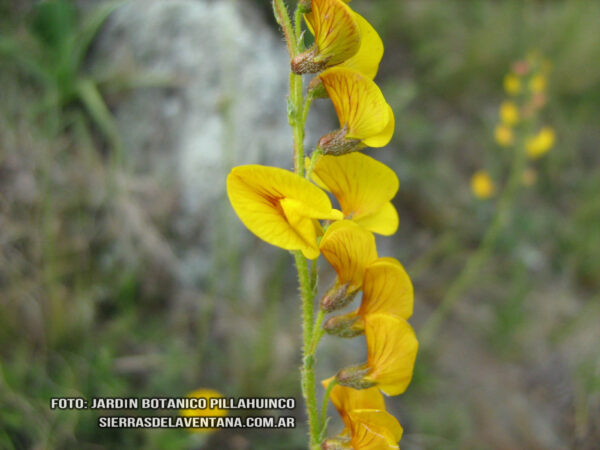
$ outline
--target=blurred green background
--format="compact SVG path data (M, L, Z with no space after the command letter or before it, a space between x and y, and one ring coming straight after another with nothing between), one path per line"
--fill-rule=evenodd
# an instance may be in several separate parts
M383 37L386 51L377 80L396 114L396 135L388 148L373 154L396 170L402 186L394 202L402 220L395 238L383 240L385 252L402 260L415 286L415 316L411 321L418 333L478 245L493 216L495 200L475 200L469 188L471 174L493 161L505 165L507 156L492 140L498 106L505 97L501 81L513 63L534 49L553 63L543 121L556 129L557 145L535 165L539 177L533 186L522 189L488 259L468 285L432 343L420 352L413 381L406 394L386 402L404 427L403 449L599 448L600 442L600 44L598 39L599 1L484 1L354 0L352 6L369 20ZM303 409L296 408L299 425L295 430L251 431L226 430L205 437L174 430L100 430L96 424L99 411L50 411L50 396L181 396L198 387L216 388L227 396L297 396L299 392L300 336L299 307L291 255L275 249L269 253L267 276L253 282L261 284L262 302L247 304L236 241L215 248L208 276L183 306L173 301L174 277L138 250L135 233L124 233L119 220L129 199L119 187L127 151L112 115L110 99L152 83L157 90L169 88L138 74L130 79L98 79L86 62L96 37L118 4L98 2L63 3L59 9L35 2L1 0L0 9L0 448L232 448L281 449L304 448ZM167 186L150 204L136 205L148 215L154 241L167 243L177 232L165 218L177 213ZM362 359L338 361L336 354L344 344L326 336L317 366L352 364ZM242 2L264 13L265 21L277 33L267 1ZM341 423L334 419L329 434L335 434Z

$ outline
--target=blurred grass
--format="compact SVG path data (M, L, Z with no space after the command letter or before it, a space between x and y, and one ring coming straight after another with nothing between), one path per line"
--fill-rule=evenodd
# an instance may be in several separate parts
M382 1L369 3L356 0L351 5L364 14L381 33L387 48L378 81L396 112L397 130L391 151L377 153L398 172L402 187L396 203L402 218L400 234L388 250L406 263L417 290L415 323L418 331L479 241L491 217L493 205L473 201L468 186L469 175L496 151L491 135L502 93L502 78L513 61L536 48L554 63L545 120L557 129L558 144L538 165L538 184L521 192L514 219L499 239L492 257L445 328L438 347L420 355L412 384L406 395L388 401L406 429L402 448L593 448L600 440L600 355L597 348L600 276L600 130L600 45L596 37L600 3L592 1ZM291 296L296 293L289 255L279 251L264 283L264 301L259 304L246 304L240 274L242 256L227 230L217 226L214 248L223 249L210 271L218 275L199 281L196 290L175 296L177 284L162 262L170 256L171 216L177 212L168 193L155 197L160 185L140 195L133 186L149 182L110 164L105 147L85 110L69 107L48 116L59 123L48 125L35 114L44 105L45 89L10 59L0 58L0 248L0 448L282 448L303 448L303 432L220 432L203 443L185 433L166 430L98 430L96 412L50 412L47 401L53 396L179 396L201 386L218 389L230 396L298 395L297 366L299 351L282 358L286 343L297 343L298 308ZM29 13L27 4L0 3L1 35L20 47L31 44L23 29ZM518 421L531 426L530 433L518 428ZM120 190L111 189L114 179L121 180Z

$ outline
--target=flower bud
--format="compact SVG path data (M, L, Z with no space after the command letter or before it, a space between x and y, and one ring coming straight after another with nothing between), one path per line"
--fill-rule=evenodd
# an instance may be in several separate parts
M374 381L363 379L368 375L370 368L364 364L362 365L349 367L341 370L337 373L336 378L339 385L353 388L354 389L367 389L375 386L378 384Z
M352 292L348 292L349 283L341 285L337 281L334 286L328 290L321 300L321 308L328 313L342 308L349 304L354 298L357 291Z
M336 131L324 135L319 141L318 145L323 151L324 155L329 155L340 156L351 152L360 150L366 146L358 139L347 139L346 135L348 131L347 126Z
M364 321L354 313L348 313L350 314L336 316L332 317L325 322L324 326L324 330L329 334L344 338L352 338L364 333Z

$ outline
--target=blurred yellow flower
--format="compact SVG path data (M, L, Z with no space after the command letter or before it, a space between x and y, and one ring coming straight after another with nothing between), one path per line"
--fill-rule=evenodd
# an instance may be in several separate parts
M369 156L357 152L339 156L323 155L315 164L312 174L312 179L321 187L332 192L339 202L345 218L350 219L373 232L384 235L392 235L398 229L398 213L390 201L398 191L399 181L394 171L382 163Z
M505 75L503 82L504 88L506 92L510 95L516 95L520 93L522 87L520 78L516 75L512 73L508 73L510 74Z
M489 198L494 195L495 191L495 186L492 180L487 171L479 170L472 175L471 182L471 189L473 193L476 197L481 199L485 199Z
M373 382L385 395L399 395L405 391L411 380L418 347L418 342L412 328L406 320L394 315L377 313L365 316L365 332L368 356L367 365L370 372L362 379L367 382Z
M204 409L189 409L181 410L180 414L185 417L222 417L227 415L227 409L211 408L208 406ZM223 398L223 395L214 390L208 389L199 389L191 392L186 396L190 398L206 398L208 405L211 398ZM210 433L216 431L216 428L189 428L188 431L199 433Z
M532 77L529 81L529 89L534 93L540 93L545 91L547 86L547 80L545 76L541 74L537 74Z
M289 250L300 250L308 259L315 259L320 255L316 237L321 228L315 219L327 219L336 220L342 218L342 212L333 209L327 194L307 180L291 172L279 168L256 165L234 167L227 178L227 190L230 201L239 218L249 230L260 238L273 245Z
M323 255L336 271L339 285L348 285L348 293L355 292L361 289L365 268L377 258L377 253L375 241L373 234L351 221L343 220L334 223L328 227L320 243L320 249Z
M514 136L512 128L508 126L501 123L496 126L494 132L494 137L496 141L500 146L507 147L511 146L514 142Z
M305 16L307 23L315 38L315 42L312 48L292 59L292 70L296 73L314 73L322 71L327 67L335 66L354 56L358 51L361 45L360 29L356 19L356 13L345 3L341 0L312 0L312 11Z
M395 125L393 111L386 101L379 87L369 78L357 71L343 67L333 67L323 72L319 76L335 108L340 124L341 129L322 137L318 145L327 153L338 155L357 150L366 146L371 147L383 147L391 140Z
M528 156L532 159L536 159L542 156L550 150L554 146L555 140L555 133L553 128L549 127L543 127L535 136L529 137L526 141L526 149Z
M516 124L519 120L520 116L518 108L514 102L510 101L503 101L500 107L500 117L502 122L507 125L511 126Z

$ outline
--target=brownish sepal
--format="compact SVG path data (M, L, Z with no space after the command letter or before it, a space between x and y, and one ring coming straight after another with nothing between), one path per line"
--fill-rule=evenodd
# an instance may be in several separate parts
M325 323L323 329L329 334L344 338L352 338L364 333L364 321L354 313L350 313L350 314L335 316L328 319Z
M318 50L316 45L305 51L295 56L291 61L291 70L296 74L302 75L300 74L318 73L322 71L327 67L327 60L321 60L317 61L316 58L318 54Z
M328 290L321 300L321 308L326 312L332 312L342 308L349 304L353 300L356 295L356 291L352 292L348 292L349 284L340 285L337 281L334 286Z
M352 152L360 150L366 146L358 139L346 139L347 129L347 125L345 127L333 132L327 134L321 137L319 141L318 146L322 149L324 154L328 155L339 156Z
M370 369L365 365L359 365L346 368L339 371L336 376L336 379L339 385L350 387L354 389L367 389L377 385L375 382L363 379L369 373Z

